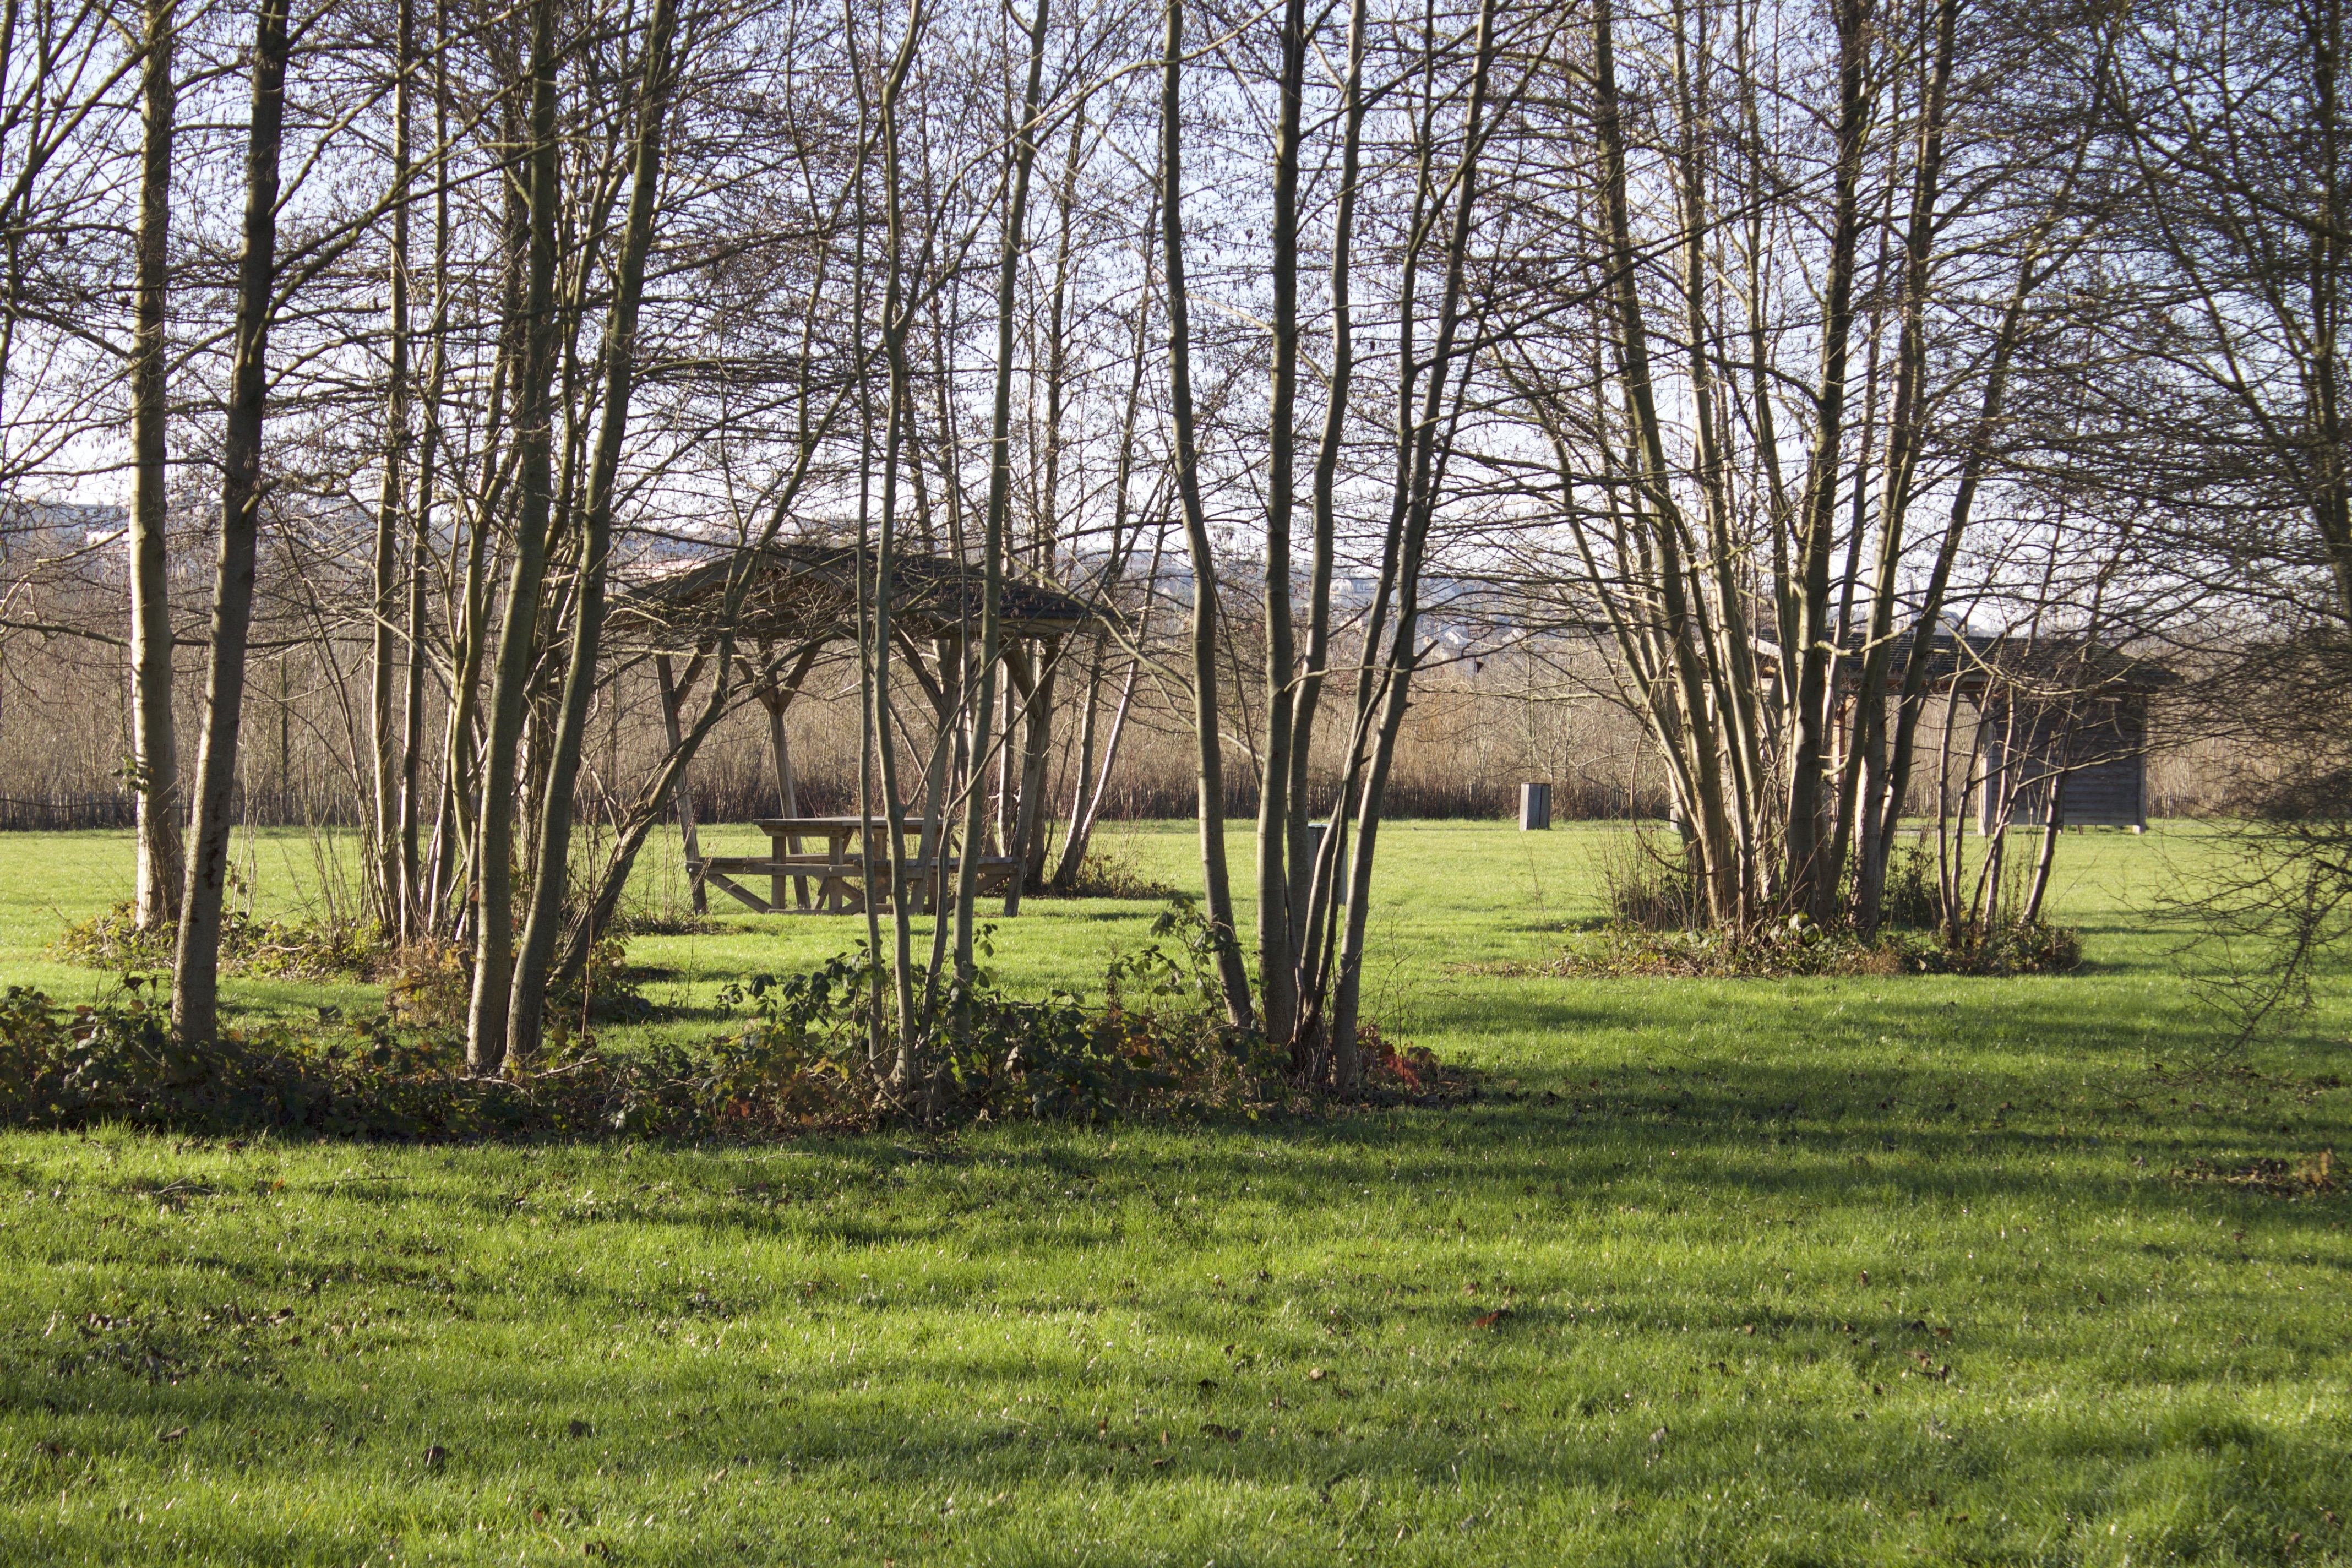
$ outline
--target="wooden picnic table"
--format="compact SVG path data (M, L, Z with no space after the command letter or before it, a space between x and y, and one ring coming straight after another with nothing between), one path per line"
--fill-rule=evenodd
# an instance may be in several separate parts
M865 854L869 843L878 879L888 879L887 820L851 816L761 817L753 824L770 838L771 851L766 857L710 857L688 864L688 876L716 887L759 913L863 914L866 907ZM929 891L941 868L939 857L918 853L922 824L919 815L904 818L900 837L915 910L927 908ZM1008 857L985 857L981 863L981 891L998 894L1008 886L1015 863ZM737 876L768 878L769 894L764 900L733 880ZM959 857L948 857L945 868L951 881L960 870ZM822 840L821 853L803 841ZM887 895L880 907L889 908Z

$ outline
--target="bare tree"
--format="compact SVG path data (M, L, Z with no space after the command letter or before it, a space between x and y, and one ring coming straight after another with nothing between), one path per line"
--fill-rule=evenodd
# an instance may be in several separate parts
M247 132L245 208L238 269L231 388L223 443L222 522L215 586L205 712L191 816L190 843L175 951L172 1023L182 1040L209 1045L217 1031L220 925L227 880L231 798L236 777L258 533L264 502L263 430L268 398L268 344L278 280L276 237L289 47L287 0L259 0L251 68L251 108Z

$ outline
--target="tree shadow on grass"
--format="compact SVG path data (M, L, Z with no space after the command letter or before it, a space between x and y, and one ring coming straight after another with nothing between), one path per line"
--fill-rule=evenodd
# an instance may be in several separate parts
M286 1250L183 1237L177 1226L260 1192L221 1177L167 1218L147 1177L110 1176L83 1257L90 1284L70 1352L20 1321L0 1341L0 1421L61 1450L26 1466L90 1465L125 1489L164 1471L339 1497L359 1528L415 1539L550 1517L565 1550L687 1562L721 1535L796 1561L913 1559L955 1534L992 1562L1062 1562L1108 1518L1154 1519L1151 1557L1326 1563L1345 1522L1393 1547L1422 1534L1496 1552L1697 1561L1727 1538L1750 1560L1825 1561L1913 1548L1933 1558L2021 1558L2135 1530L2148 1552L2275 1561L2352 1459L2342 1425L2296 1416L2340 1377L2345 1349L2326 1309L2352 1271L2342 1195L2283 1196L2173 1172L2316 1150L2347 1131L2341 1093L2279 1077L2180 1094L2141 1065L2184 1037L2179 1020L2084 1020L2076 981L1530 986L1512 1028L1554 1048L1490 1078L1473 1104L1203 1127L1018 1128L932 1139L898 1134L738 1148L581 1145L380 1152L368 1167L271 1190L311 1215ZM341 1527L205 1515L215 1556L294 1562ZM860 1526L857 1542L818 1542L779 1522L781 1499ZM26 1559L106 1543L121 1521L74 1515ZM1003 1496L1027 1521L945 1522L940 1501ZM119 1314L101 1281L137 1278L147 1304ZM698 1523L644 1523L690 1492ZM123 1157L167 1164L155 1140L123 1139ZM25 1469L28 1496L69 1484ZM30 1541L0 1521L0 1557Z

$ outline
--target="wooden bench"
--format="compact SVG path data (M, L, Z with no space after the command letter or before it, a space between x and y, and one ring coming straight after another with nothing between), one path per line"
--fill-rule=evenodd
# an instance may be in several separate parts
M871 841L877 879L887 880L887 821L848 816L760 819L756 825L771 838L771 853L763 857L709 857L688 862L688 878L719 889L757 913L861 914L867 909L864 850L851 848L860 839ZM919 822L906 823L902 843L911 910L928 911L941 868L940 857L918 855L907 841L919 835ZM1011 857L990 856L979 861L979 892L994 897L1010 890L1018 863ZM961 858L949 856L944 863L949 892L942 903L952 907ZM769 891L764 898L736 881L736 878L766 879ZM823 839L823 852L803 848L803 839ZM889 910L892 901L886 896L877 908Z

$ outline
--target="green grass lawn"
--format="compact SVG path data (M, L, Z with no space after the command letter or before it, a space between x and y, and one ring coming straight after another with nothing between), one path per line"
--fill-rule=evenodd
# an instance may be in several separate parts
M490 1563L1036 1564L2352 1562L2352 1201L2175 1174L2352 1149L2343 1002L2255 1051L2250 1076L2179 1076L2210 1030L2142 910L2171 864L2195 865L2194 835L2068 837L2053 902L2084 934L2087 968L2072 977L1709 982L1495 978L1461 964L1550 955L1564 921L1595 911L1608 832L1405 823L1385 834L1367 1009L1390 1032L1482 1068L1486 1092L1474 1107L1202 1129L1009 1127L740 1149L614 1144L426 1149L131 1135L0 1134L0 1563ZM0 836L0 979L79 997L108 982L43 953L58 928L128 891L125 837ZM677 1035L710 1034L716 987L744 972L803 967L854 941L863 922L744 916L631 945ZM997 931L997 971L1008 987L1091 984L1112 948L1142 941L1150 902L1040 902ZM247 862L263 909L318 907L319 853L296 834L261 836ZM1193 842L1183 826L1118 827L1110 847L1139 869L1187 884ZM232 982L228 1000L249 1010L375 1005L366 987ZM674 859L647 868L649 898L676 888Z

